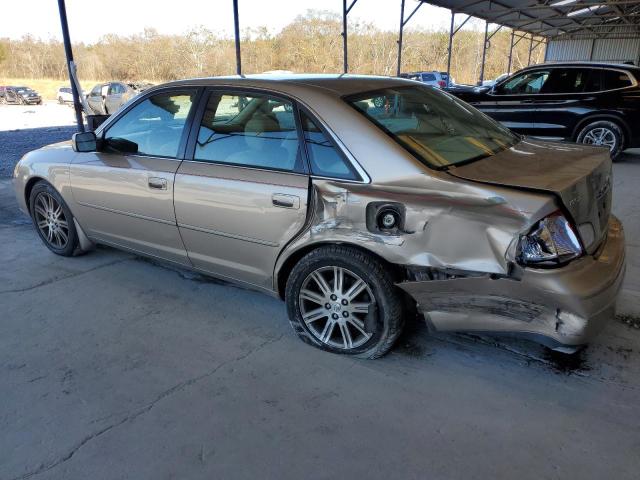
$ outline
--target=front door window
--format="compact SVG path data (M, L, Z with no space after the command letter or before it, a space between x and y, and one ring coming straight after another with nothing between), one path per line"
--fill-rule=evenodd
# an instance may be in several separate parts
M195 92L190 93L163 93L152 96L139 103L117 120L115 124L109 127L104 138L106 150L124 153L131 153L159 157L176 157L178 152L188 115L193 103Z

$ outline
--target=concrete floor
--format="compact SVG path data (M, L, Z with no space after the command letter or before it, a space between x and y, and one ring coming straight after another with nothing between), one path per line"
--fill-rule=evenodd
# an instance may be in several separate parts
M462 335L428 335L423 325L412 323L394 351L379 361L360 361L324 353L299 342L289 327L283 304L267 296L178 271L107 248L73 259L56 257L43 247L28 220L17 211L9 181L0 179L0 375L0 479L58 479L321 478L484 479L495 478L542 479L637 479L640 475L640 276L640 188L640 154L615 165L615 211L625 223L628 245L628 271L619 308L621 313L589 349L568 360L527 342Z

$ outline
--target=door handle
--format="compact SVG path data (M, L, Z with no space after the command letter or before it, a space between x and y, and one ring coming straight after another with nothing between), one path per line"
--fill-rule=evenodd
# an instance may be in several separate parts
M148 184L149 188L162 190L166 190L167 188L167 180L163 178L155 177L149 177L148 180Z
M285 208L300 209L300 198L296 196L284 194L276 193L272 195L272 204L277 207Z

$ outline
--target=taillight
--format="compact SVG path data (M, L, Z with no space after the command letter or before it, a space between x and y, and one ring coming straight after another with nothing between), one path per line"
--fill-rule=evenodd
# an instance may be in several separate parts
M441 88L445 88L446 86L446 82L444 80L440 80L439 82L438 80L438 83L440 87Z
M580 256L583 254L583 249L572 226L560 211L557 211L538 222L531 231L520 239L519 250L519 263L532 266L546 266L560 265Z

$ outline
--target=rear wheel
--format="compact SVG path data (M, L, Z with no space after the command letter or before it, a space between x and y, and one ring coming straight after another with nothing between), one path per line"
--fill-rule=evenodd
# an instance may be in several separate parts
M294 329L303 341L317 347L331 352L356 356L362 358L376 358L386 354L400 334L404 323L402 298L389 271L375 258L356 249L339 246L330 246L316 249L305 256L294 267L287 282L285 296L290 321Z
M58 98L58 103L62 105L63 103L64 105L64 101L62 97L60 95Z
M38 182L31 191L29 204L32 220L41 239L52 252L62 256L73 256L78 249L78 238L73 219L73 215L59 193L50 185L45 182Z
M614 161L619 157L623 150L624 146L624 135L622 130L619 125L611 121L605 120L600 120L588 124L580 131L577 137L577 142L590 145L602 146L609 148L611 157Z

